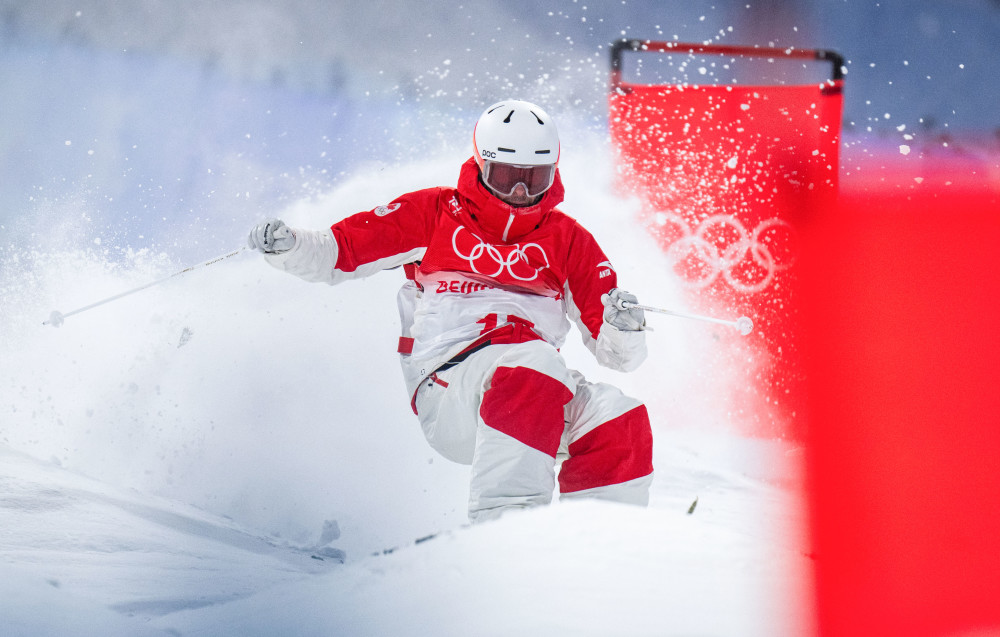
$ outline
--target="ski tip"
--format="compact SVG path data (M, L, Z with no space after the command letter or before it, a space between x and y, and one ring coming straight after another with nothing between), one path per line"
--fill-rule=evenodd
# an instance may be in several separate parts
M697 506L698 502L698 497L695 498L695 499L689 507L687 511L687 515L692 515L694 512Z

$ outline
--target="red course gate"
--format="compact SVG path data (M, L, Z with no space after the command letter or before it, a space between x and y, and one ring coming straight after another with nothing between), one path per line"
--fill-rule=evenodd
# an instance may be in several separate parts
M665 249L675 273L692 292L690 303L700 311L735 318L746 313L755 321L755 331L745 339L731 330L720 331L722 357L708 365L744 365L753 377L746 390L733 396L730 408L748 434L801 438L801 363L794 335L793 279L799 250L797 225L821 202L837 192L842 83L840 55L827 51L716 46L625 40L613 46L610 101L610 136L620 155L618 181L623 190L642 199L644 220ZM830 62L834 66L831 78L810 83L737 85L712 79L722 67L728 72L748 59L772 66ZM626 80L626 55L671 56L690 68L696 76L716 83L644 83Z

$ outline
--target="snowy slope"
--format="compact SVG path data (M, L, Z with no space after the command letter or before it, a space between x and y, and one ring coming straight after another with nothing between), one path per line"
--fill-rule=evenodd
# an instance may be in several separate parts
M342 554L328 546L296 547L245 531L231 521L177 502L116 488L0 447L0 508L3 525L0 559L4 573L3 618L22 628L5 627L2 634L36 634L47 625L54 634L81 634L91 621L97 634L107 630L105 623L122 626L115 634L130 634L136 623L117 620L101 610L112 610L123 616L147 618L244 598L263 589L300 579L304 573L322 573L341 563Z
M706 495L707 510L687 517L683 508L642 510L599 503L563 505L510 517L495 524L449 532L417 546L352 564L341 571L283 588L272 594L199 611L185 612L156 623L173 627L184 634L211 635L235 626L237 634L256 635L278 634L285 630L302 635L400 635L404 634L471 635L549 634L560 635L800 635L808 606L797 604L790 574L806 559L787 542L753 524L725 523L727 509L755 508L767 515L785 503L761 485L717 480L718 499ZM734 519L751 520L744 512L732 511Z
M230 521L184 504L110 486L0 447L3 527L0 558L4 635L310 635L465 634L700 635L795 635L808 625L808 600L802 595L806 562L801 540L789 531L800 522L793 492L760 479L762 467L788 466L787 453L778 443L687 438L673 441L655 497L660 504L647 510L605 503L570 503L510 516L490 524L446 530L432 538L341 561L340 553L330 545L301 547L250 532ZM728 445L738 468L719 471L721 457L702 458L703 449L717 450Z

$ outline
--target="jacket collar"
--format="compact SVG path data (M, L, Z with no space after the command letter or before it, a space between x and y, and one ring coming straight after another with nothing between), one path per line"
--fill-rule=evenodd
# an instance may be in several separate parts
M552 186L544 193L538 203L529 207L518 208L507 204L493 194L480 180L480 170L473 157L462 165L457 187L458 193L462 197L473 220L491 241L503 243L510 243L516 241L536 228L553 208L563 201L564 191L558 168Z

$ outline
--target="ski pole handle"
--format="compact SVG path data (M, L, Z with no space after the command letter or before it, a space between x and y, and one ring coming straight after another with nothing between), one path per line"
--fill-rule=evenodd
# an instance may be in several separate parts
M636 308L652 312L690 319L730 326L736 329L744 336L750 334L753 329L753 322L748 316L742 316L735 320L729 320L693 314L684 313L672 310L648 306L621 300L617 303L618 308L624 310L632 308Z

